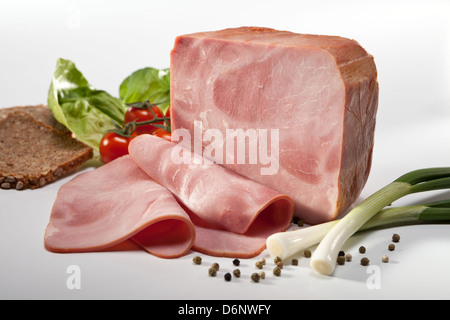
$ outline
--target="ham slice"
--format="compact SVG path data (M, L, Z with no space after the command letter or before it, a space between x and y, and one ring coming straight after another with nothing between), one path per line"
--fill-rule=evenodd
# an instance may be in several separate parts
M57 195L46 231L44 243L47 250L62 253L96 251L105 250L121 244L130 239L150 253L163 258L175 258L184 255L191 249L195 236L195 228L189 217L170 192L151 179L134 162L129 156L125 156L99 168L79 175L61 187Z
M183 128L191 134L193 145L202 145L201 152L211 146L222 147L203 135L211 129L221 133L227 146L235 137L227 138L227 131L240 129L247 133L251 130L269 129L277 133L277 144L273 150L278 154L270 163L275 170L269 175L260 169L267 169L268 165L259 158L256 163L250 163L248 154L244 163L238 163L235 148L223 148L223 158L215 161L237 173L293 198L295 203L295 215L308 223L313 224L329 221L344 211L356 200L367 180L370 171L378 97L377 73L374 60L356 41L335 36L306 35L263 28L243 27L178 36L171 54L171 107L173 132ZM262 140L250 140L246 148L259 144Z
M264 250L266 238L273 233L283 231L287 229L293 217L293 203L292 198L236 174L218 165L179 145L154 136L142 135L132 140L129 147L129 153L139 167L160 184L172 192L189 214L196 227L196 239L193 246L194 250L217 256L249 258L255 256ZM191 161L184 163L179 163L177 154L186 154Z

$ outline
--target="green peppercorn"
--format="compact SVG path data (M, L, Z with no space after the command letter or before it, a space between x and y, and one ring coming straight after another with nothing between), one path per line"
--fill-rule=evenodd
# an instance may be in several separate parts
M390 251L394 251L395 249L395 245L393 244L389 244L388 249Z
M276 266L280 268L281 269L283 269L283 265L284 265L282 261L280 261L276 263Z
M230 273L226 273L224 276L225 281L231 281L232 277Z
M217 271L219 271L219 267L220 267L218 263L213 263L211 266L211 268Z
M266 259L264 258L262 258L258 261L262 261L260 262L264 265L266 265Z
M274 260L274 262L275 264L283 260L281 258L277 256Z
M233 275L238 278L240 277L241 273L239 269L235 269L233 272Z
M281 274L281 268L277 266L277 268L276 266L273 270L273 274L276 276L280 276Z
M202 262L202 258L198 256L195 256L193 259L194 264L200 265Z
M258 269L262 269L263 267L263 262L261 261L257 261L255 264L255 265Z
M292 259L291 264L297 266L298 264L298 259Z
M217 270L215 268L211 267L208 269L208 274L211 276L215 277L217 274Z
M393 234L392 239L392 241L396 243L400 241L400 236L397 234Z
M338 256L337 259L337 263L340 265L344 265L345 263L345 257L343 256Z
M365 266L369 265L370 260L367 258L365 257L361 259L361 265Z
M238 266L240 265L240 260L236 258L236 259L233 260L233 265Z
M311 252L308 248L307 250L304 250L304 257L309 258L311 257Z
M259 282L260 278L260 275L257 273L253 273L251 276L251 280L254 282Z
M359 249L359 252L362 254L366 252L366 248L363 246L362 245Z
M297 226L302 227L304 226L304 221L301 219L300 218L297 222Z

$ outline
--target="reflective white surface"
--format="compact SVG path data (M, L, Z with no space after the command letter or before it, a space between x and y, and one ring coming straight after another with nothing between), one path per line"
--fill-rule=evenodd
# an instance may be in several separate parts
M125 1L0 1L0 107L45 103L51 76L58 56L73 60L91 83L96 87L117 96L119 83L134 70L147 66L162 68L169 66L169 55L175 37L180 34L246 25L265 26L297 32L338 35L355 39L375 57L379 75L380 95L372 173L359 201L407 171L420 168L450 165L450 1L318 1L313 4L309 1L141 1L131 0ZM142 251L112 252L77 254L52 254L43 248L43 235L58 188L71 176L38 190L18 192L0 190L0 298L123 299L385 299L395 298L449 299L450 225L440 224L407 226L360 233L349 240L344 249L353 255L353 262L337 267L333 277L324 277L313 273L306 258L300 258L298 266L285 265L280 278L271 274L273 265L266 251L255 259L241 260L241 278L226 282L222 275L233 270L232 260L204 256L201 266L191 264L195 251L180 259L165 260L154 257ZM405 197L395 204L404 205L450 197L450 190ZM269 261L265 268L267 278L257 283L251 283L250 274L257 271L254 264L259 257L266 257ZM67 270L72 265L79 266L81 289L69 289L66 282L71 279ZM359 265L358 247L364 245L371 263L369 268ZM386 251L393 232L401 234L401 241L394 252ZM211 262L219 262L221 270L216 278L209 277L207 271ZM383 254L390 255L390 262L385 264L380 261Z

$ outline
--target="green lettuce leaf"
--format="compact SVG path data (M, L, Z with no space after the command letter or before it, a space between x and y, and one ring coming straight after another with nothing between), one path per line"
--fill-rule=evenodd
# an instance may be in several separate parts
M160 70L155 68L147 67L135 71L122 82L119 88L119 96L121 100L127 104L149 100L152 103L158 104L158 105L165 114L170 105L170 68Z
M122 100L112 96L105 91L94 89L71 61L60 58L57 62L48 94L48 105L57 120L68 128L81 141L98 151L100 142L105 132L110 129L114 129L113 121L122 126L127 106Z

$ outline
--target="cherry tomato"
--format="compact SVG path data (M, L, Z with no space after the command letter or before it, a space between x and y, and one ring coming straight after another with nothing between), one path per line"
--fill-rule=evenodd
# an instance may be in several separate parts
M128 123L133 121L140 122L145 121L152 120L154 117L152 113L149 109L142 108L138 108L130 106L125 114L124 123ZM150 124L149 125L137 126L135 132L138 134L144 134L146 133L151 134L158 128ZM163 118L163 114L157 105L150 108L158 118ZM162 120L161 122L157 122L157 124L165 124Z
M167 140L170 141L171 141L171 134L167 131L163 129L159 128L158 129L154 131L152 135L154 135Z
M104 163L107 163L127 154L128 154L128 146L130 142L135 136L129 137L124 137L113 132L108 132L110 133L105 134L102 139L100 143L99 149L100 155Z

